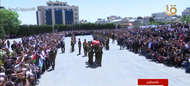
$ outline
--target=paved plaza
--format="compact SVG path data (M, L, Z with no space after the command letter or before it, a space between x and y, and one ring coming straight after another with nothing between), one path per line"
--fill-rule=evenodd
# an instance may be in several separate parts
M169 86L190 86L190 80L189 82L190 74L185 74L185 70L179 69L177 69L173 67L167 67L162 64L151 62L143 57L128 51L129 50L119 50L119 46L115 45L117 44L112 44L110 39L110 50L108 51L104 50L103 55L102 63L102 67L98 67L94 66L90 67L86 64L88 57L81 57L85 54L82 51L82 55L77 56L78 52L78 46L76 43L75 47L75 51L74 53L70 53L70 47L71 49L70 43L71 39L72 38L68 37L65 39L66 47L66 52L63 54L61 54L61 50L59 50L56 59L56 66L54 71L46 72L43 74L40 80L40 84L37 86L138 86L137 81L139 79L169 79ZM86 41L92 40L92 36L77 36L77 41L79 37L83 43L84 38L88 40ZM16 39L16 41L20 41L20 39Z

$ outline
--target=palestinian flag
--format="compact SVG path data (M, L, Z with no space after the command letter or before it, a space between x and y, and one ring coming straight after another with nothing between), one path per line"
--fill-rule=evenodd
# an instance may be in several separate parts
M96 40L92 41L92 46L97 47L101 46L100 45L100 41Z
M35 54L32 59L33 62L37 62L36 61L37 54Z

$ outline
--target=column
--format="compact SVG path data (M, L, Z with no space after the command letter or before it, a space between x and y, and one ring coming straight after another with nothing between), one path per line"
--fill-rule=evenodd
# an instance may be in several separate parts
M63 24L66 24L65 19L65 10L63 8L62 13L62 18Z
M55 12L53 7L52 9L52 26L56 25L55 24Z

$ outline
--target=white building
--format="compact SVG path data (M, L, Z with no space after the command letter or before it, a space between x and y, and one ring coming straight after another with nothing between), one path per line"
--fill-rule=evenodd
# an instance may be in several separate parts
M188 7L182 12L182 16L187 15L189 15L190 13L190 7Z
M109 22L109 20L105 20L105 19L98 18L96 22L94 23L100 24L104 24Z
M77 24L79 21L79 7L77 6L73 6L75 5L70 6L66 3L68 2L61 2L57 1L55 2L49 1L51 2L46 2L47 6L38 6L37 9L36 14L37 20L37 24L40 25L46 24L48 25L63 24Z
M172 16L166 15L165 12L161 12L159 13L153 13L152 16L153 17L155 22L164 22L173 21L177 21L178 20L176 16L175 18L176 15Z

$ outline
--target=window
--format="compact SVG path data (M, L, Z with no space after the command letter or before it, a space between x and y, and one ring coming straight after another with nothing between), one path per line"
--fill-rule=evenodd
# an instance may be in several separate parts
M76 12L75 15L78 15Z
M41 11L41 9L38 9L38 11Z
M51 10L46 10L46 15L45 13L46 19L46 24L48 25L52 25L52 15Z
M76 11L77 11L77 9L73 9Z
M59 4L53 4L53 6L59 6Z
M75 19L78 19L76 16Z
M66 24L70 24L74 23L73 20L74 19L73 16L73 11L71 10L65 10L65 20Z
M54 12L55 16L55 23L58 24L63 24L62 17L62 10L58 10L60 9L57 10Z

